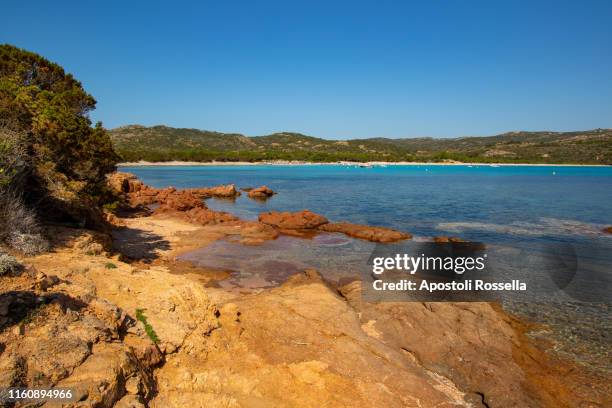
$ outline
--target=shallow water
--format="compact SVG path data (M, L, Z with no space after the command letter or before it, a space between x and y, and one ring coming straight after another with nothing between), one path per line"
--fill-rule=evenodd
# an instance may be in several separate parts
M290 276L310 268L315 268L330 281L338 282L345 278L360 278L357 269L361 265L365 265L374 245L369 242L348 238L342 234L330 234L324 233L309 239L281 236L277 239L255 246L246 246L236 242L221 240L205 247L183 255L179 258L205 268L230 273L230 277L219 282L220 286L227 289L254 290L276 286L287 280Z

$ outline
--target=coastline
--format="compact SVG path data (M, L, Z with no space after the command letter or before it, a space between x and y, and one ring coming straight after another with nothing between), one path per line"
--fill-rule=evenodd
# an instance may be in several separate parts
M310 266L270 286L232 290L219 284L232 273L200 266L179 257L220 241L232 241L244 246L256 246L284 234L307 240L309 235L294 235L281 218L266 225L212 210L199 200L190 200L195 190L153 189L132 176L116 174L108 183L124 200L124 212L106 213L110 229L103 232L49 225L48 234L53 237L53 252L18 259L32 272L4 278L0 299L9 311L24 303L30 315L19 315L11 330L0 331L3 355L25 355L35 361L48 378L59 378L59 387L71 387L90 401L109 401L117 406L146 406L127 403L142 401L153 407L211 406L225 406L224 401L236 401L239 406L251 406L255 392L261 405L309 406L316 386L317 407L333 400L346 407L400 406L397 401L419 401L421 406L582 406L584 401L603 406L610 387L608 377L555 352L549 344L530 335L541 327L508 312L497 302L364 302L360 281L329 280ZM205 189L209 197L235 195L237 190L221 186ZM21 358L7 369L13 378L26 375ZM313 222L314 216L291 220ZM237 258L246 256L240 247L235 252ZM70 358L76 348L81 358ZM375 380L375 387L362 386Z
M507 167L610 167L610 165L592 164L560 164L538 163L490 163L468 162L383 162L379 161L365 162L351 162L347 161L337 162L311 162L293 161L273 160L275 161L255 162L222 162L218 161L206 162L180 161L151 162L147 161L129 162L118 163L117 167L175 166L200 166L204 167L213 166L321 166L325 165L330 166L361 166L365 167L384 166L464 166Z

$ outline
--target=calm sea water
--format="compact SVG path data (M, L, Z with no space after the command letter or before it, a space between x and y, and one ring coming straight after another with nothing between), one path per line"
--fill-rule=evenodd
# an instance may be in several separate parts
M452 234L486 242L544 239L570 242L600 240L611 241L600 232L604 226L612 225L612 167L451 166L395 166L366 168L316 165L310 166L190 166L129 167L121 170L134 173L147 183L156 187L174 186L178 188L208 186L233 182L238 187L252 187L264 184L279 193L266 202L252 201L244 195L232 203L224 200L209 200L208 205L214 209L229 211L245 219L256 219L260 212L272 210L291 211L306 209L322 214L333 220L391 227L423 236Z
M560 278L554 275L557 268L576 268L579 273L570 276L571 284L561 291L531 292L526 300L515 297L504 300L505 307L514 312L553 327L550 336L560 344L559 348L595 367L610 371L609 359L612 328L609 306L612 275L612 235L603 233L602 228L612 225L612 167L536 166L431 166L423 165L364 168L326 165L296 166L191 166L127 167L120 170L134 173L146 183L155 187L174 186L178 188L199 187L233 183L239 188L266 185L279 193L265 202L252 200L244 194L235 200L208 200L207 204L211 209L227 211L246 219L256 219L259 213L272 210L283 211L311 210L332 220L390 227L412 233L419 240L428 240L435 235L452 235L487 244L491 262L496 263L497 272L509 279L546 279L545 285ZM362 268L374 248L374 244L334 234L307 241L289 237L282 237L258 247L245 247L236 243L221 241L187 255L186 259L203 266L231 271L233 276L224 283L230 287L264 287L280 283L289 275L310 266L315 267L328 278L338 281L348 272Z

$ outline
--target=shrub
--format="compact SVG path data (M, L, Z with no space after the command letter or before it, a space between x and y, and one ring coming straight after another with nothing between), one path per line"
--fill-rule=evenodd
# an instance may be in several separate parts
M113 214L115 214L119 208L120 206L120 202L118 201L112 201L112 202L104 204L103 207L103 209Z
M9 246L27 255L33 255L48 250L49 244L43 235L36 215L34 211L26 207L23 199L14 192L10 192L5 189L0 188L0 193L5 193L0 196L0 240L4 242Z
M92 126L89 115L96 105L95 99L84 90L80 82L58 65L38 55L10 45L0 45L0 167L0 194L9 192L19 199L42 220L69 222L96 228L100 228L98 207L105 193L104 188L105 174L114 170L118 157L115 153L108 135L100 123ZM21 234L34 234L29 231L17 231ZM2 217L0 224L12 219ZM28 242L32 243L32 237L27 237Z
M108 269L115 269L118 267L113 263L109 262L105 264L105 268Z
M10 234L7 244L26 255L35 255L49 250L49 242L40 234L36 234L15 232Z
M5 186L0 188L0 241L4 242L9 246L28 255L33 255L48 250L49 245L46 239L42 234L42 230L39 224L37 215L34 211L26 206L22 198L14 189Z
M17 260L16 258L8 254L4 253L0 253L0 276L11 275L17 275L22 271L23 267Z

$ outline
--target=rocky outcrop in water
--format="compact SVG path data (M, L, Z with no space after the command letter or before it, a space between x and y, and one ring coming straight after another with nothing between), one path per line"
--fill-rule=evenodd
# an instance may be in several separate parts
M264 185L260 187L251 189L248 192L248 196L253 199L261 200L265 200L275 194L276 194L273 190Z
M259 214L259 221L265 224L267 224L283 230L290 230L313 229L329 222L325 217L307 210L296 212L275 212L275 211Z
M174 191L162 198L158 198L160 204L156 212L179 211L188 211L194 209L201 209L206 207L202 199L198 197L190 191L181 190L183 191Z
M611 226L609 227L608 227L604 229L603 230L604 233L612 234L612 226Z
M453 246L453 247L472 250L483 250L487 247L484 243L465 240L461 238L457 237L439 236L433 237L433 242L437 244L449 244Z
M412 238L411 234L387 228L347 223L327 223L318 227L319 230L327 232L335 232L342 233L349 236L374 242L388 243Z
M129 173L122 173L118 172L109 176L108 184L112 191L124 198L133 209L158 205L153 214L172 216L194 223L204 225L238 221L238 217L225 212L219 212L208 209L203 199L212 197L225 198L231 198L240 194L232 184L206 188L198 188L179 190L173 187L159 189L153 188L143 183L135 176Z
M229 184L227 185L222 185L213 187L203 188L195 188L186 190L202 198L209 198L213 197L220 198L233 198L239 196L240 192L236 189L234 184Z
M241 221L240 226L241 243L247 245L258 245L262 244L266 241L275 239L279 236L279 232L272 226L259 222L245 221Z
M131 206L137 206L139 205L146 206L153 204L162 204L169 200L174 200L187 197L195 197L200 199L204 199L213 197L220 198L232 198L241 194L233 184L223 185L213 187L188 189L178 190L174 187L168 187L161 189L154 188L145 184L134 175L130 173L117 172L108 176L107 183L110 188L115 194L125 197Z

